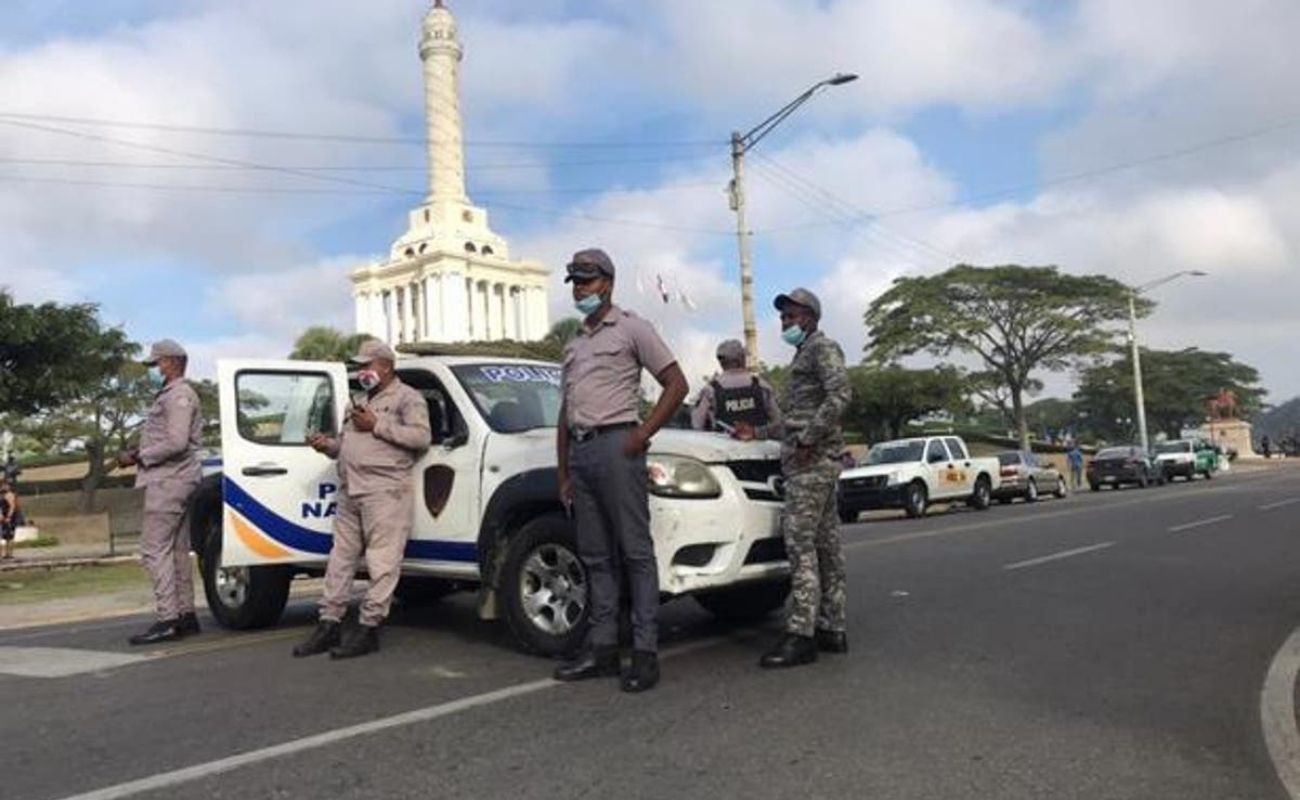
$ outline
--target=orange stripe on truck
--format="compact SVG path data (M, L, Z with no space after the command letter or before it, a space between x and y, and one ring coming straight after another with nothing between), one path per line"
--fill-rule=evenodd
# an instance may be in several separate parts
M259 556L269 559L287 559L292 555L289 551L275 543L231 511L228 511L229 520L234 531L241 542L253 552Z

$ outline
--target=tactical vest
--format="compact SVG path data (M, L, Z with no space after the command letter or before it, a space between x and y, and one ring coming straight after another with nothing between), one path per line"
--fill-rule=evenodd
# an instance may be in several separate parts
M732 389L724 388L716 378L711 383L714 400L714 418L726 424L734 426L738 422L744 422L755 427L765 426L769 423L764 392L757 377L753 377L750 385Z

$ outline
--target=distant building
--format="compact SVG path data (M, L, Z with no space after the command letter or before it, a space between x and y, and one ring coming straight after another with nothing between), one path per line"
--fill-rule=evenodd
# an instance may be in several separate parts
M452 13L438 0L424 19L419 52L425 69L429 193L424 203L410 212L408 229L392 246L387 260L357 268L351 275L357 329L394 344L422 341L447 342L478 340L538 340L548 332L547 287L548 270L536 261L511 260L507 242L489 228L487 211L471 204L466 194L458 72L463 52Z

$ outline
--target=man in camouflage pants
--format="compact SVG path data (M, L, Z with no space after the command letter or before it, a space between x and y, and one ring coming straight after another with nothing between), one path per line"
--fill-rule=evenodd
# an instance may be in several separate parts
M785 417L782 457L786 499L780 522L792 570L792 594L785 635L760 661L761 667L789 667L815 662L819 651L847 653L845 626L845 563L838 534L837 487L843 443L841 417L851 397L843 353L839 345L818 329L821 312L820 302L814 294L803 288L776 297L775 304L781 315L783 340L797 348L782 406Z

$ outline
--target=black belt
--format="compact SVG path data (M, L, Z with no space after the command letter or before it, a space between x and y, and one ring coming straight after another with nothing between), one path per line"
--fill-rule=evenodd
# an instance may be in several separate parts
M614 431L635 427L638 423L634 422L624 422L588 427L573 426L569 428L570 440L576 442L584 442L604 434Z

